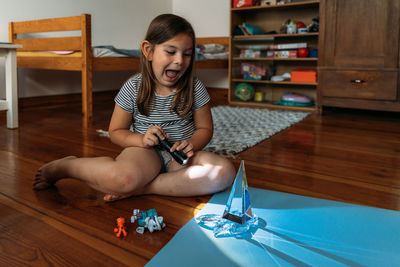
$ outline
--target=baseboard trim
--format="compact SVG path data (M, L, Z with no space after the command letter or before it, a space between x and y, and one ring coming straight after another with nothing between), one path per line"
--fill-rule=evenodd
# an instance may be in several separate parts
M63 106L74 106L81 106L81 93L73 93L75 94L53 95L43 96L27 97L19 99L19 109L23 110L58 107ZM228 89L222 88L207 88L209 94L211 98L211 106L224 105L228 105ZM114 97L118 92L118 90L111 90L109 91L93 92L93 102L96 103L105 101L113 101Z

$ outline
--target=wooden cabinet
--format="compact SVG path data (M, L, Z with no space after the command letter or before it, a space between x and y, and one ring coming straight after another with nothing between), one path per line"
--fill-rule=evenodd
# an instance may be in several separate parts
M316 102L317 98L317 88L318 80L307 82L277 81L272 81L269 76L259 80L245 79L242 70L243 63L247 63L265 69L275 72L274 75L281 75L297 69L310 69L317 70L318 62L318 57L286 58L269 57L262 53L260 57L254 58L248 58L240 55L244 47L257 46L306 43L309 50L318 50L318 42L319 32L313 32L289 34L279 32L282 25L289 19L296 21L301 21L308 25L312 24L312 19L319 17L319 0L308 0L304 1L294 1L290 3L279 5L245 7L239 8L234 8L232 2L230 14L230 45L229 74L229 89L228 98L231 105L278 108L312 111L316 110L316 105L308 107L290 106L280 105L276 104L285 93L291 93L291 92L304 94L310 97ZM238 98L235 94L235 90L239 83L246 83L251 85L257 93L258 97L245 100ZM263 30L263 34L247 35L237 35L237 26L245 23L255 25Z
M328 106L393 111L400 111L399 74L399 36L400 30L399 26L400 0L321 0L321 11L319 52L319 83L318 87L319 97L318 103L319 107Z

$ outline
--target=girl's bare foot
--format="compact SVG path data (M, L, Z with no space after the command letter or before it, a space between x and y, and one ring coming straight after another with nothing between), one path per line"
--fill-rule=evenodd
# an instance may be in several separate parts
M127 198L134 195L135 194L114 195L116 194L106 194L103 199L104 199L105 202L111 202Z
M52 161L44 165L40 168L38 170L35 176L33 183L33 188L36 190L43 190L48 188L52 186L60 179L65 178L64 175L60 169L60 166L68 160L74 159L77 157L73 156L68 156L66 157Z
M135 191L129 193L123 194L115 194L109 193L105 195L103 199L104 199L105 202L111 202L127 198L132 197L130 196L141 195L145 193L144 187L140 189L136 189Z

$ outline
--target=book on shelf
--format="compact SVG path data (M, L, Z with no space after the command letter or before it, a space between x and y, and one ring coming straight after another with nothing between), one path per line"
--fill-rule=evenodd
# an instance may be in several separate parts
M292 49L305 48L307 47L307 43L291 43L287 44L275 44L270 46L270 49L273 50L285 50Z
M269 44L245 45L236 45L236 47L240 49L251 50L285 50L303 48L307 48L307 43L303 42L301 43L296 43L276 44Z
M296 50L281 50L277 51L274 51L274 56L272 57L277 58L297 58L298 55Z

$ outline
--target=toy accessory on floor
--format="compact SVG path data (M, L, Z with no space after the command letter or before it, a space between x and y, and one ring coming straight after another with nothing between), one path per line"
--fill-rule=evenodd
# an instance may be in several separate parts
M126 228L125 223L125 219L123 217L119 217L116 222L117 226L118 227L114 228L114 232L115 232L117 237L120 237L122 233L124 235L122 236L127 236Z
M131 216L131 223L138 221L139 226L136 230L137 233L143 234L146 227L151 233L155 230L161 231L162 229L166 227L162 216L158 216L156 211L155 209L151 209L147 211L140 210L138 209L134 209L133 212L133 216Z

